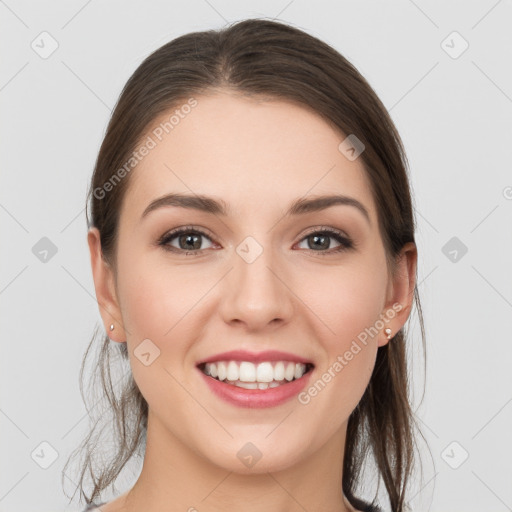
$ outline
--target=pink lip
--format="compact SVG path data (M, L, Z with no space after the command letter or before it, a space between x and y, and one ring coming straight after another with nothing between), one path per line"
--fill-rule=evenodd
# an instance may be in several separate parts
M307 364L308 363L313 364L309 360L293 354L285 352L272 350L256 353L243 350L232 350L234 351L223 352L202 360L197 363L197 367L205 363L223 361L247 361L257 363L268 361L288 361ZM276 390L280 388L272 388Z
M267 408L279 405L289 400L301 392L301 391L307 384L313 371L311 370L306 373L300 378L273 388L268 388L264 390L254 389L244 389L218 380L205 374L198 368L198 371L213 393L230 404L240 407L253 408Z

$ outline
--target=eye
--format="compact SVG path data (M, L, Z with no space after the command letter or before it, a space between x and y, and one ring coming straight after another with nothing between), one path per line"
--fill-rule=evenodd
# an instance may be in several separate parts
M308 246L304 248L317 252L322 255L330 254L354 248L355 244L352 240L339 231L331 228L322 228L319 230L311 232L302 239L301 243L306 242ZM332 250L327 251L323 249L331 249L331 243L330 239L335 239L339 245Z
M187 254L195 254L201 250L208 248L203 246L201 238L207 238L211 243L211 240L207 234L200 230L190 227L183 227L164 234L158 242L158 245L163 246L164 249L174 252L184 252ZM174 240L177 245L173 245L172 241Z
M186 256L195 255L205 249L212 248L214 245L209 235L201 230L191 226L185 226L166 233L160 238L157 244L168 251L185 254ZM351 249L355 247L355 243L341 231L326 227L312 231L303 238L299 244L306 242L308 247L298 247L307 249L320 255L327 255ZM210 243L210 246L204 247L201 238L207 239ZM334 239L338 245L332 248L331 239Z

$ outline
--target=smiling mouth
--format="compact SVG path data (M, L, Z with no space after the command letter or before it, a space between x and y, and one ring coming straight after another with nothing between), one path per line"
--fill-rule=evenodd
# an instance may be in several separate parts
M260 390L282 386L290 383L301 378L313 370L314 366L312 363L273 362L261 363L261 368L255 369L245 363L238 365L233 362L219 361L215 363L202 363L197 366L200 371L211 378L229 385L247 389L258 389Z

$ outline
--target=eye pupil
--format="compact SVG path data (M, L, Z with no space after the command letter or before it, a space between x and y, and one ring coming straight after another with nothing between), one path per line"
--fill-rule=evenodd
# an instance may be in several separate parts
M177 253L183 252L185 256L191 256L205 251L201 248L203 238L211 240L209 236L201 231L183 228L183 229L170 232L160 238L158 244L167 250ZM329 255L353 248L354 244L345 236L331 229L323 229L302 237L301 244L307 240L307 245L309 249L321 254ZM336 240L340 247L331 251L331 239ZM178 247L175 247L173 241L177 241Z
M310 244L310 248L314 249L315 250L319 248L326 248L328 249L330 244L329 241L329 236L323 235L313 235L309 238L313 238L314 242L314 244L312 248ZM321 242L319 243L320 240L323 240L324 243Z
M188 250L196 250L200 249L201 244L200 241L200 236L187 234L188 235L183 235L179 237L180 242L180 246L181 246L181 242L184 241L184 245L183 249ZM194 240L196 242L195 246L191 247L186 245L191 243L194 244Z

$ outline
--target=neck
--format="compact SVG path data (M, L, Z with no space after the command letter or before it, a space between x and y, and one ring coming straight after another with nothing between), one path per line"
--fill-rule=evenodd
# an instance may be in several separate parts
M143 510L147 512L223 512L227 510L242 509L246 512L260 512L265 509L280 512L302 512L306 510L321 510L325 512L351 512L355 510L342 494L342 468L346 430L346 422L319 450L309 453L306 446L287 467L264 467L264 456L249 470L244 473L237 472L215 465L210 459L186 445L150 413L148 419L146 450L142 471L135 485L126 495L123 512L133 512Z

